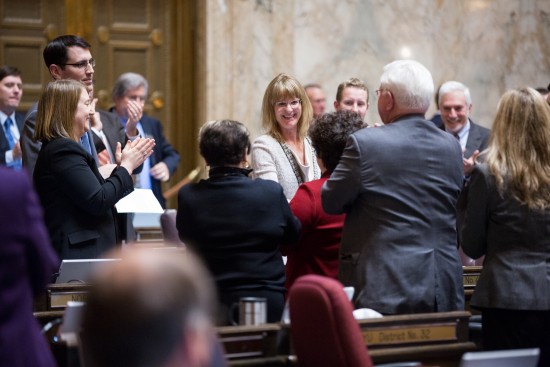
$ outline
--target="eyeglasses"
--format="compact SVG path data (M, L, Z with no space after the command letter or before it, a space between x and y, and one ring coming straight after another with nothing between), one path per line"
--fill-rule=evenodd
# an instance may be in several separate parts
M299 106L301 103L302 102L301 99L297 99L289 102L283 101L281 101L275 102L275 107L278 109L286 108L289 104L291 108L295 108Z
M382 89L379 89L375 91L377 96L380 96L384 91L388 91L392 92L390 90L385 88L380 88Z
M75 67L79 69L87 69L89 64L93 69L95 67L96 63L95 59L91 58L93 59L83 61L76 63L70 63L62 64L63 66L67 66L67 65Z

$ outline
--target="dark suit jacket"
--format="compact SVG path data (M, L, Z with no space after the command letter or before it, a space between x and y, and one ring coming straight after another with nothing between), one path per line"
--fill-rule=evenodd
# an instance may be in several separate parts
M470 119L470 128L464 154L464 157L470 158L475 150L479 150L480 153L487 148L490 134L490 130L475 123ZM445 132L445 127L440 115L433 116L431 121L438 127Z
M10 150L9 143L6 137L3 127L0 127L0 164L6 165L5 156L6 152ZM19 131L21 135L22 133L23 127L25 119L25 113L17 111L15 113L15 122Z
M99 110L100 119L103 126L103 132L107 138L108 144L109 142L109 147L114 154L116 151L117 142L121 143L122 148L124 147L128 140L126 136L125 130L123 126L116 115L107 111ZM94 144L97 152L100 152L106 148L101 138L92 131Z
M464 224L462 230L462 246L465 253L473 259L485 255L483 270L477 284L470 305L482 308L495 308L517 310L550 310L550 210L539 211L529 210L507 194L501 195L497 190L495 180L485 165L481 164L474 167L467 189L467 204Z
M430 121L419 115L409 115L384 126L359 130L350 137L339 163L322 190L322 204L327 213L337 214L347 212L340 252L339 280L345 285L355 287L355 307L368 307L385 314L393 314L461 310L464 306L462 271L457 252L456 205L463 181L463 164L460 144L453 136L440 130Z
M42 210L27 173L0 167L0 224L0 236L2 243L0 247L0 366L45 367L52 367L56 366L48 344L40 331L40 326L33 314L33 297L45 291L46 285L52 280L52 275L58 268L59 260L50 244L48 234L43 221Z
M464 157L468 158L472 156L472 155L475 150L479 150L480 153L487 148L490 134L490 130L486 128L476 124L470 119L470 128L466 145L466 149L464 153Z
M123 168L117 167L107 180L103 179L92 156L84 150L80 144L68 138L58 138L43 144L38 157L34 173L34 182L45 211L46 224L54 247L62 259L81 258L95 258L118 243L114 205L123 197L133 191L133 182L130 174Z
M160 121L146 115L143 115L140 121L146 137L151 137L155 139L155 146L153 155L150 158L150 168L160 162L164 162L167 166L171 177L179 165L180 158L179 154L174 148L165 138ZM151 189L163 208L166 208L166 203L162 193L161 181L158 180L151 177Z
M22 162L24 167L26 167L30 174L33 174L38 156L42 143L39 141L34 141L34 135L36 123L36 118L38 103L34 103L26 114L24 125L20 140L22 152ZM97 165L98 163L97 152L93 143L93 136L90 130L87 134L91 146L92 156Z

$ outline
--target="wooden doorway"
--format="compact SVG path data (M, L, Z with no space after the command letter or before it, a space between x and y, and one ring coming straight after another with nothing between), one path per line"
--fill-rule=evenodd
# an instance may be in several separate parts
M111 88L118 75L124 72L131 71L143 74L149 83L149 98L146 104L146 112L163 122L164 133L169 142L179 151L182 159L180 166L165 189L176 183L196 166L196 100L195 96L196 76L196 24L197 1L153 0L0 0L0 64L13 65L22 70L24 94L19 110L25 111L38 99L42 90L51 78L42 58L42 51L48 42L61 34L78 34L92 44L91 53L97 61L95 76L96 80L95 91L100 108L107 109L111 106ZM173 209L176 205L174 198L167 204Z

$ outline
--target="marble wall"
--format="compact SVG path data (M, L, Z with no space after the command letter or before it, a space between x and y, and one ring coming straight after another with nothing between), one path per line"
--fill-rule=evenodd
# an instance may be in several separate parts
M332 111L337 85L353 75L366 81L372 93L367 121L372 124L379 121L374 91L379 85L379 78L384 65L396 59L411 58L420 61L432 72L436 86L447 80L458 80L470 87L473 100L472 119L490 128L499 97L506 89L526 85L537 87L550 84L550 1L545 0L229 0L205 0L201 21L203 32L199 63L204 77L199 85L203 108L199 113L201 120L230 118L242 121L249 127L254 137L261 133L260 108L265 87L277 73L285 72L295 76L303 83L317 82L323 86L327 95L327 110ZM432 116L435 109L433 104L427 116Z

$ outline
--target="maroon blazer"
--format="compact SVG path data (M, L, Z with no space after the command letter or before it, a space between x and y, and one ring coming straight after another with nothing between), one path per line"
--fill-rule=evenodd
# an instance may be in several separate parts
M307 274L316 274L338 279L338 256L345 217L345 214L335 215L328 214L323 210L321 202L321 188L330 175L330 172L325 172L320 179L304 183L298 189L290 204L293 213L300 221L302 225L300 240L295 246L289 246L282 249L283 254L287 256L287 263L285 268L286 278L285 286L288 290L298 277Z
M39 324L33 315L33 297L44 291L53 274L57 269L59 261L49 241L48 233L44 224L42 210L31 184L27 171L15 171L0 166L0 237L2 241L0 248L0 366L37 367L56 366L47 341L41 333Z

